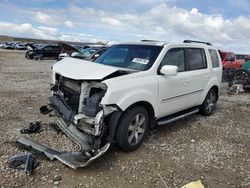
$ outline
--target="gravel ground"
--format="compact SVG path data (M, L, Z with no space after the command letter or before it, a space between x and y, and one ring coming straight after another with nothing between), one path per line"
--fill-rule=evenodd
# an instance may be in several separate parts
M215 188L242 187L250 187L250 150L249 146L250 138L250 93L243 93L236 95L228 96L226 92L226 84L224 85L214 114L208 118L197 115L158 128L152 132L144 143L137 151L129 153L122 152L114 146L102 157L87 167L75 171L57 161L50 161L42 156L37 156L40 163L39 167L30 175L26 175L22 170L15 170L8 168L9 157L26 151L15 146L14 142L20 137L20 129L35 120L42 121L43 125L43 132L31 136L37 140L59 150L73 150L77 147L66 136L57 134L46 125L54 119L39 114L39 107L47 102L51 77L51 66L56 62L51 60L41 61L25 60L23 51L0 50L0 125L1 129L0 136L0 170L0 187L121 187L178 187L195 180L201 180L206 187Z

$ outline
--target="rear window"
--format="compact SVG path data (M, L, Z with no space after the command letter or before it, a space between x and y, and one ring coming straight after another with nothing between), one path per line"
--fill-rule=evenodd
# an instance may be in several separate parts
M188 51L189 68L191 70L203 69L207 68L207 65L205 53L203 49L195 48L189 48Z
M214 67L219 67L219 60L218 56L217 51L213 49L209 49L210 58L211 58L213 68Z

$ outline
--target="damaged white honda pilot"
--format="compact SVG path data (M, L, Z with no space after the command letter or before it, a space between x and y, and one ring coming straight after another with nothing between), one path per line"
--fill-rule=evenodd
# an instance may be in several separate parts
M80 146L80 150L75 152L59 152L45 146L26 137L19 138L18 142L22 144L43 152L50 160L57 159L69 166L73 168L83 167L102 155L108 150L111 144L115 143L122 149L126 151L132 151L138 148L143 141L148 131L156 126L163 125L171 122L199 112L203 115L208 116L213 113L218 97L221 84L222 72L222 67L218 50L209 43L189 40L178 44L174 44L163 42L146 40L136 43L129 43L114 45L103 54L94 62L90 62L82 60L70 58L66 58L60 61L53 66L53 79L52 94L49 98L49 104L40 108L43 114L53 113L58 117L57 126Z

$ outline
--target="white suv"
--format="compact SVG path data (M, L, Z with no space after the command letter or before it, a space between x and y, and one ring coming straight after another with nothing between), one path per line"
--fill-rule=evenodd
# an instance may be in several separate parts
M21 138L19 142L44 152L51 159L56 158L73 168L83 167L106 152L111 144L115 143L124 150L129 151L137 149L143 141L149 129L153 129L156 125L163 125L198 112L206 116L212 114L216 104L221 84L222 72L222 67L219 52L211 44L197 41L185 41L179 44L173 44L164 42L144 41L136 43L129 43L114 45L103 54L94 62L89 62L82 60L70 58L66 58L53 65L54 84L51 89L54 93L49 98L49 105L41 107L41 112L45 114L54 112L59 117L57 124L61 130L77 142L80 147L80 151L72 153L63 153L52 150L27 138Z

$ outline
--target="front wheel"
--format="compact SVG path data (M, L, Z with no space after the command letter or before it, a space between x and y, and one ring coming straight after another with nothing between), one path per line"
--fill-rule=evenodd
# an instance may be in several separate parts
M116 137L117 145L122 149L125 151L131 151L135 150L140 146L144 139L148 130L149 120L148 114L145 108L140 106L135 106L137 107L132 108L127 111L125 111L119 122L119 124L118 129L116 133Z
M210 89L203 103L200 108L200 113L205 116L209 116L213 113L217 100L217 93L215 89Z

